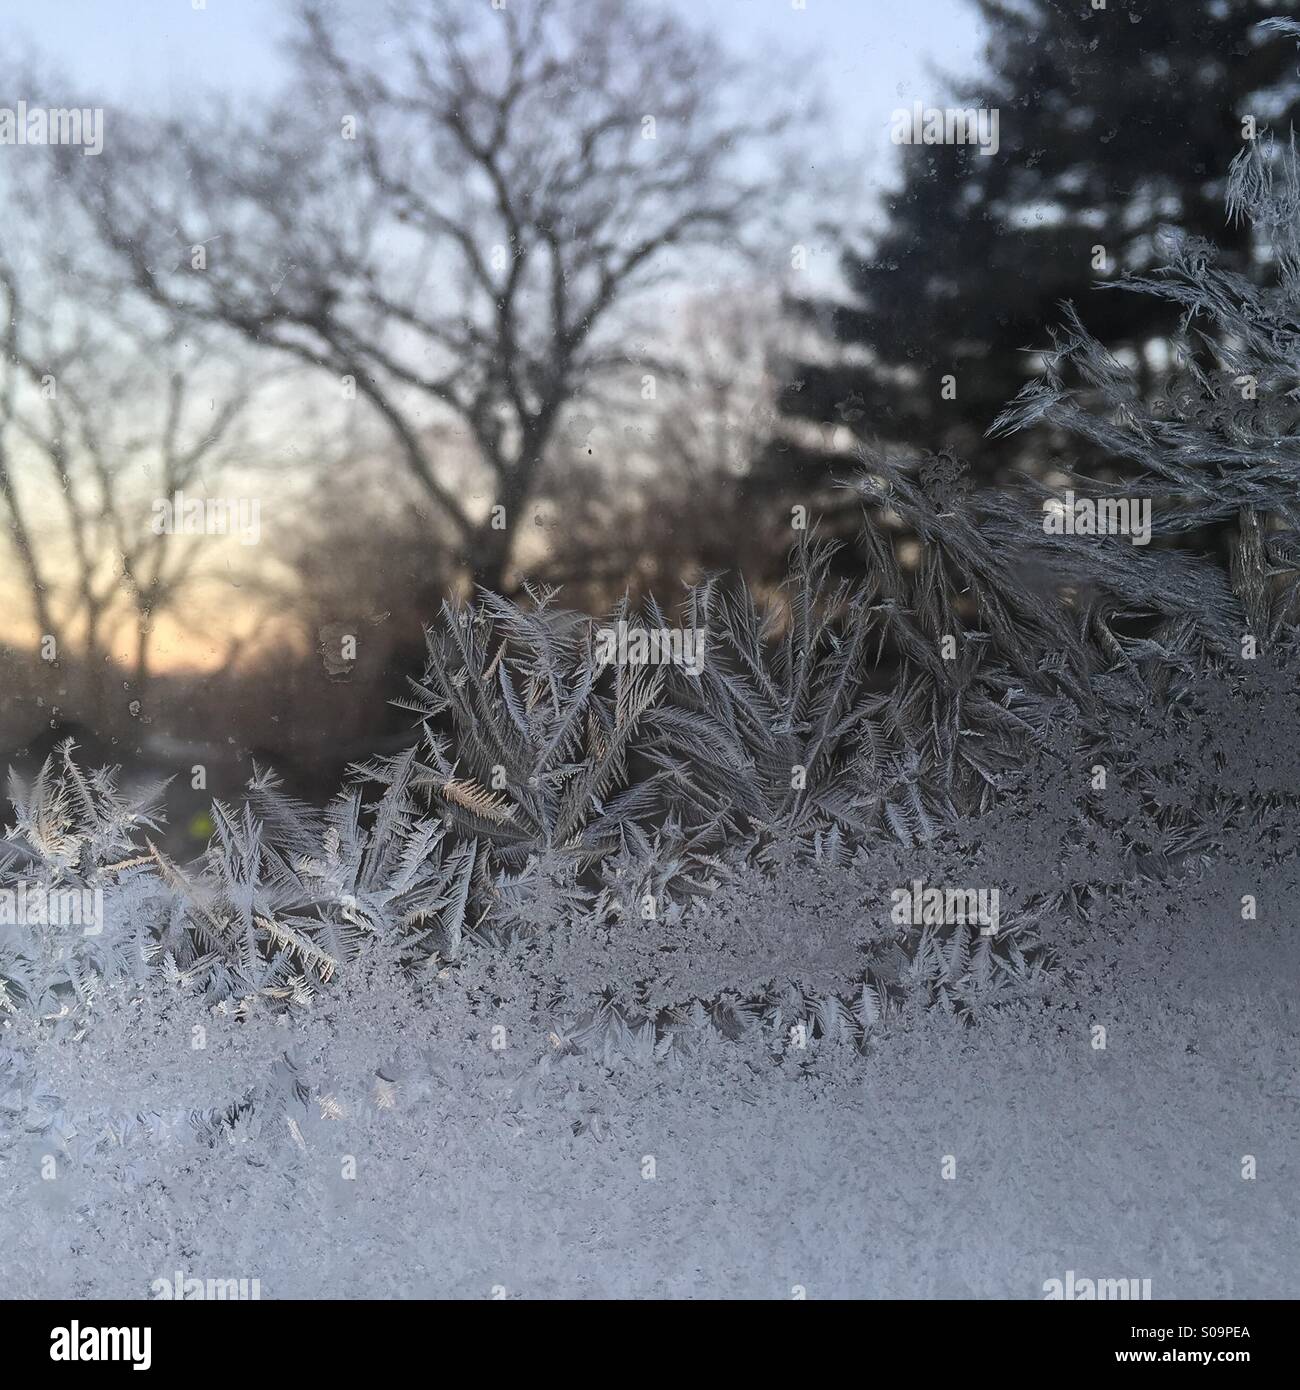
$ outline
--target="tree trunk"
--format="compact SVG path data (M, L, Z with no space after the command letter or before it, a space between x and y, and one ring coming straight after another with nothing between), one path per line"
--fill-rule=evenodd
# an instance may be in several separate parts
M517 457L512 461L498 460L497 471L502 480L495 505L474 536L469 560L471 573L476 586L504 595L506 574L512 557L513 545L524 507L532 496L533 486L558 410L558 404L551 404L533 418L522 439Z

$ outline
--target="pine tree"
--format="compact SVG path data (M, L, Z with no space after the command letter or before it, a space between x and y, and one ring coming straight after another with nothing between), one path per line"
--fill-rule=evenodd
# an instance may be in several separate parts
M888 223L867 248L846 251L843 265L849 301L804 303L803 311L829 329L834 361L790 364L781 405L791 424L789 437L756 467L753 485L757 498L772 492L804 500L845 468L843 428L829 450L806 425L845 425L851 438L923 452L953 451L985 478L1032 465L1038 472L1061 456L1086 469L1096 458L1049 431L991 443L983 436L998 412L1043 365L1033 349L1047 347L1046 326L1062 321L1061 303L1072 301L1091 330L1136 371L1139 393L1148 400L1159 387L1165 356L1161 343L1176 329L1177 307L1166 300L1100 291L1107 279L1147 273L1161 261L1159 230L1166 225L1217 244L1226 269L1251 271L1249 229L1224 221L1224 175L1244 139L1269 127L1285 132L1297 93L1294 55L1282 36L1260 30L1253 21L1295 8L1285 0L1229 5L1217 0L1115 0L1095 9L1085 0L975 0L989 28L990 76L926 105L986 106L999 112L997 153L969 144L901 145L901 185L887 203Z

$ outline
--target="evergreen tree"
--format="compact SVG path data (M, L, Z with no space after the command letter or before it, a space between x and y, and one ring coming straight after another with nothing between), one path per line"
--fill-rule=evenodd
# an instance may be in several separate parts
M1164 299L1100 292L1108 279L1147 273L1163 260L1158 235L1164 226L1216 242L1225 268L1253 273L1249 229L1224 221L1225 174L1244 141L1270 128L1286 132L1297 95L1295 52L1282 36L1259 29L1255 21L1297 9L1295 0L1102 0L975 0L989 28L988 75L924 106L986 107L998 115L996 151L970 143L901 144L900 186L886 203L887 222L867 248L846 250L843 263L849 302L804 302L801 309L829 332L830 361L787 364L781 406L787 434L754 468L754 499L796 495L804 501L846 468L847 440L877 443L920 453L952 451L984 478L1027 466L1039 472L1061 457L1086 470L1104 455L1048 430L993 443L984 434L1001 409L1043 365L1036 353L1070 301L1097 336L1134 367L1140 395L1149 399L1159 387L1179 307ZM847 427L830 437L826 423Z

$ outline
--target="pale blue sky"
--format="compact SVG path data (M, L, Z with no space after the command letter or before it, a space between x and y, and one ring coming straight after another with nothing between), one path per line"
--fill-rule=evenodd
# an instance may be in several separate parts
M983 34L969 0L809 0L798 10L792 0L640 0L644 4L668 3L694 19L712 23L738 54L768 47L781 54L815 56L828 111L826 153L858 159L865 179L875 181L889 172L891 148L885 135L892 108L942 94L928 70L970 71L978 66ZM198 86L251 91L274 84L282 70L279 42L286 26L283 0L207 0L205 9L195 10L191 0L0 0L0 30L10 57L35 52L106 103L132 101L177 113ZM488 0L462 0L468 7L486 4Z

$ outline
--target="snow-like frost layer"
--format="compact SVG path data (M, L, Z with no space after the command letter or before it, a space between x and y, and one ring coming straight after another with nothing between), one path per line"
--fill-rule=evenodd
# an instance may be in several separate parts
M782 1048L760 1029L737 1042L708 1027L689 1054L661 1062L615 1042L587 1054L557 1049L518 1013L501 1012L506 1047L493 1052L490 1020L447 1011L421 1025L369 997L328 1022L214 1024L205 1051L191 1049L184 1018L120 1032L93 1072L119 1071L119 1089L85 1088L80 1127L65 1110L56 1176L41 1176L52 1134L6 1144L0 1166L9 1200L0 1232L7 1295L148 1298L155 1279L258 1279L261 1297L794 1297L1039 1297L1052 1277L1151 1278L1154 1297L1279 1297L1300 1293L1297 1011L1282 976L1297 967L1295 939L1272 927L1207 951L1152 924L1081 946L1073 963L1102 983L1121 955L1160 963L1117 990L1101 983L1093 997L1047 999L968 1029L934 1012L898 1024L866 1051L814 1038L806 1049ZM210 1143L165 1099L235 1093L290 1052L297 1065ZM91 1110L124 1112L134 1095L147 1117L93 1147ZM63 1042L65 1067L45 1071L51 1085L78 1070L77 1043ZM1106 1048L1095 1048L1094 1023L1106 1026Z

